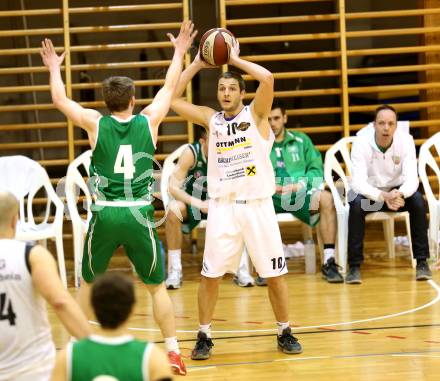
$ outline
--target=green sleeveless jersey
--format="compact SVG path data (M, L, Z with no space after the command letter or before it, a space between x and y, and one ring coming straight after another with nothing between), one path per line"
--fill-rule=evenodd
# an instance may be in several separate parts
M120 381L124 380L137 381L142 381L149 380L149 374L144 370L148 369L148 363L151 351L152 345L148 343L139 341L128 335L124 336L110 338L96 335L93 335L77 342L69 344L67 352L67 368L70 381L98 381L102 379L104 381Z
M148 118L141 114L137 114L127 121L121 121L110 115L104 116L100 119L96 139L96 145L92 154L90 172L94 186L94 193L98 200L114 201L119 200L129 201L140 200L150 200L153 170L153 161L155 149L150 130Z
M205 156L203 153L201 145L197 140L195 143L189 144L189 148L193 151L195 162L194 166L188 171L187 180L184 186L185 192L191 195L196 198L203 200L207 200L207 161Z

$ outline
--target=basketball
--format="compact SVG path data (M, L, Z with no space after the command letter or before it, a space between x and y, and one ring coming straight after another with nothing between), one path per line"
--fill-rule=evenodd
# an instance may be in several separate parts
M200 57L206 62L211 65L216 66L222 65L228 62L231 48L234 42L235 37L231 32L226 29L222 28L213 28L204 33L201 39L199 47L200 53Z

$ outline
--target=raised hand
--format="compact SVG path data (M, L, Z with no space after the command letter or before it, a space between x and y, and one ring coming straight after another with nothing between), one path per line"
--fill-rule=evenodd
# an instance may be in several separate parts
M51 40L46 38L41 42L42 46L40 50L40 54L42 58L44 65L48 68L54 67L59 68L61 65L64 59L66 52L64 52L60 55L56 55L55 49Z
M171 33L167 33L167 35L170 39L174 46L176 51L184 53L190 48L198 31L194 29L194 24L190 21L184 21L181 26L178 36L174 37Z
M240 49L239 42L237 38L233 38L233 43L231 47L230 54L229 63L231 63L235 60L234 59L238 58L240 53Z

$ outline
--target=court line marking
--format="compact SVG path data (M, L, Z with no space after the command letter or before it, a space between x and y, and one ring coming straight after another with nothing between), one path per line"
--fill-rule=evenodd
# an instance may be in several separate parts
M330 356L311 356L309 357L302 357L278 359L273 360L273 362L294 361L303 361L310 360L325 359L329 359L332 357Z
M391 356L396 357L419 357L436 358L440 358L440 355L433 355L415 354L394 354Z
M398 354L392 355L390 356L397 357L425 357L440 358L440 356L424 355L420 355L416 353L409 354L403 353L402 354Z
M227 363L223 363L204 366L188 366L187 368L188 372L191 372L203 370L212 370L218 368L216 367L232 366L253 365L257 365L270 363L284 361L302 361L322 359L330 359L332 356L312 356L308 357L299 357L283 359L268 360L252 361L247 362Z
M357 358L380 357L388 356L395 357L417 357L440 358L440 355L434 355L440 351L436 350L430 350L428 351L413 352L401 353L395 352L373 353L350 355L323 356L297 357L291 357L279 359L244 362L244 361L233 363L218 363L206 366L188 366L187 368L188 372L192 372L202 370L212 370L216 368L232 366L253 365L259 365L277 362L304 361L312 360L335 359L353 359Z
M381 320L387 319L395 317L413 313L432 306L440 300L440 286L431 279L427 281L430 285L437 293L436 297L429 302L421 306L407 310L391 314L375 317L345 322L306 326L295 327L295 330L302 329L300 330L322 328L356 324ZM241 330L212 330L212 333L244 333L267 332L274 332L278 330L274 328L272 329L263 329ZM159 332L161 331L159 329L149 328L143 328L129 327L128 330L134 331ZM177 333L197 333L199 330L176 330ZM89 322L98 326L98 323L93 321Z
M189 368L188 366L187 371L190 372L199 371L201 370L214 369L218 366L215 365L211 365L213 366L208 366L193 368Z

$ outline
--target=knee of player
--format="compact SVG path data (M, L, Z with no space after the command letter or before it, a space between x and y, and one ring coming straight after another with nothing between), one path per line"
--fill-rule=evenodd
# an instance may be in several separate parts
M361 210L362 206L362 202L365 198L364 197L360 195L356 195L349 203L350 203L350 210Z
M413 203L419 207L424 207L425 203L424 199L421 192L417 191L407 200L412 202Z
M172 210L169 210L166 217L166 224L175 225L180 225L182 222L181 217L177 216Z
M325 190L321 192L320 199L320 207L322 211L327 211L331 212L334 208L334 203L332 194L328 191Z

